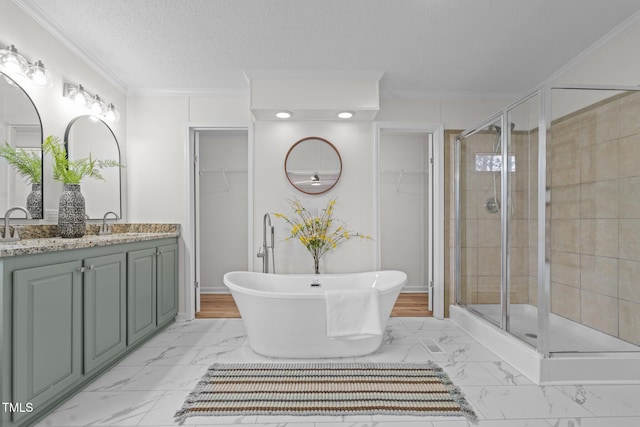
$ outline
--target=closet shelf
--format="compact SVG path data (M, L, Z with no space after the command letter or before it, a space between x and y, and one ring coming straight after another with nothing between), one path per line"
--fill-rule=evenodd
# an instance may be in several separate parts
M230 186L227 177L227 173L245 173L249 172L247 170L237 169L220 169L214 170L200 169L199 171L199 175L201 176L205 174L218 173L222 174L224 181L226 189L226 193L230 191Z
M399 192L399 188L401 184L403 176L406 174L419 174L424 175L428 174L428 171L422 170L400 169L381 169L380 172L382 174L399 174L398 178L395 191L397 193Z

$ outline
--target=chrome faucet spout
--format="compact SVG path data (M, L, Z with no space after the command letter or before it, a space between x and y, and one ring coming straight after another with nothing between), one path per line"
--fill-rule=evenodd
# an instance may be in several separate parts
M99 232L100 235L106 235L111 234L111 226L108 225L107 221L107 217L111 214L113 215L116 220L120 219L118 215L114 212L112 211L108 211L103 217L103 222Z
M16 241L20 240L20 237L17 228L14 231L13 235L11 235L10 230L10 218L12 213L16 211L21 211L25 213L25 219L32 219L31 215L28 210L23 207L17 206L19 207L14 207L7 210L4 215L4 234L0 236L0 241Z

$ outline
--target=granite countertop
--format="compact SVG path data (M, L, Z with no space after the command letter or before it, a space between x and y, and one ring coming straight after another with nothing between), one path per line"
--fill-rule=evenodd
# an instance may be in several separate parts
M22 240L9 242L0 242L0 258L7 257L86 248L158 239L176 237L180 236L180 228L178 224L113 224L112 234L106 235L98 235L99 225L89 224L87 228L87 234L80 238L64 238L57 236L57 226L47 225L30 225L20 228L20 235L23 236Z

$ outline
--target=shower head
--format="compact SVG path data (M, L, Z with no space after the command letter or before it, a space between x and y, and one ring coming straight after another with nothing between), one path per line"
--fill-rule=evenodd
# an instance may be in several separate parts
M487 128L488 131L494 131L499 135L501 135L501 127L497 125L491 124L493 125L489 125ZM511 131L513 131L515 128L515 123L511 121L510 126Z

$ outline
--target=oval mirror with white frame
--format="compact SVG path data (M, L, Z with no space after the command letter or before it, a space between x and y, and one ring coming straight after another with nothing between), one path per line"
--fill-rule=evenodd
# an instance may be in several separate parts
M14 148L40 158L40 176L42 179L42 126L39 114L32 100L19 84L4 74L0 72L0 145L7 143ZM19 206L28 208L27 199L33 188L32 183L19 176L14 167L9 164L4 158L0 157L0 208L0 219L9 208ZM39 213L42 214L42 198L43 192L40 192ZM15 218L23 218L23 213L14 213ZM36 217L32 211L33 219L41 219Z
M87 115L74 118L67 126L64 140L68 155L70 160L85 158L90 156L94 159L103 160L114 160L121 163L120 150L116 137L108 125L100 119L94 116ZM107 212L115 212L121 219L121 168L116 167L102 168L100 172L104 180L89 178L84 179L81 184L81 191L85 199L86 207L86 213L89 219L102 219Z
M342 167L341 157L334 145L325 139L318 137L307 137L296 142L289 150L285 159L285 173L290 183L298 190L306 194L321 194L330 190L338 181L341 175Z

